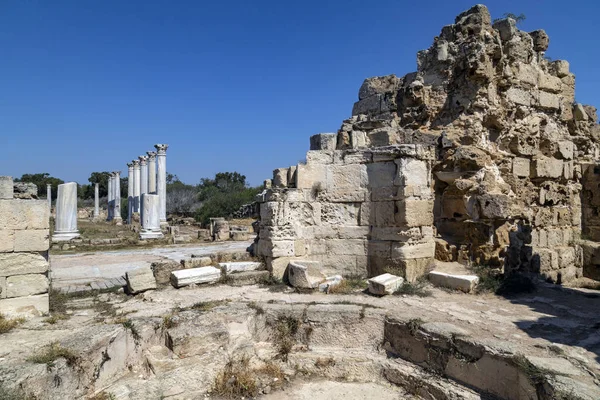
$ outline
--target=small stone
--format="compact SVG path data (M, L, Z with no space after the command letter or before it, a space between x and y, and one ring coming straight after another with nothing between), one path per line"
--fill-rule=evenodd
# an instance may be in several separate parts
M368 280L369 287L369 292L376 295L383 295L392 294L402 286L404 279L401 277L387 273L375 277Z

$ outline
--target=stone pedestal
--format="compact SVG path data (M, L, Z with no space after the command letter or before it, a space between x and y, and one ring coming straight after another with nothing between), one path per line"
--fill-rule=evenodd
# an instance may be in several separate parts
M140 232L140 239L149 239L162 238L163 234L160 228L160 203L158 195L148 194L144 194L140 197L142 198L141 217L141 222L142 228Z
M80 236L77 227L77 183L73 182L58 185L58 195L56 203L56 211L55 230L51 240L55 241L67 241L76 238Z
M113 218L117 225L122 225L121 206L121 198L120 179L120 175L121 171L113 171L114 176L113 181L113 213L114 213Z
M166 152L168 146L167 144L156 144L155 147L157 150L157 193L160 199L160 222L162 226L167 226L166 211Z
M140 166L140 195L150 192L148 190L148 157L146 156L139 156Z
M133 209L133 200L134 202L133 195L134 192L133 187L133 178L134 180L133 173L133 163L127 163L128 169L128 219L126 223L131 224Z
M140 173L140 164L139 160L132 160L133 166L133 199L134 197L133 206L133 213L140 213L140 196L141 192L140 179L141 178Z
M99 218L99 185L97 182L95 185L95 197L94 210L93 219L96 220Z
M148 193L152 194L156 194L156 157L157 153L151 151L147 152L148 156Z

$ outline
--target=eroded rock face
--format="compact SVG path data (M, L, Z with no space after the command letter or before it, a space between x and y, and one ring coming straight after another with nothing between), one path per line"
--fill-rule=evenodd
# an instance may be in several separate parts
M443 256L451 260L539 272L552 281L565 281L581 275L582 259L581 250L575 241L582 232L595 239L600 239L600 220L594 217L598 212L596 175L600 174L594 160L598 158L600 129L595 108L574 103L575 78L565 60L550 61L543 56L549 45L548 35L541 29L529 33L519 30L513 19L492 20L486 6L478 5L457 16L454 24L443 27L431 47L417 54L417 70L402 77L392 75L365 79L361 87L350 118L344 121L337 133L336 151L324 146L317 149L313 140L306 165L297 165L297 188L313 187L319 196L310 205L311 210L319 210L321 220L332 208L337 210L339 225L354 211L359 219L367 219L368 232L351 239L365 239L368 248L385 247L375 233L384 227L393 237L414 226L427 227L435 235L447 241L454 252ZM287 200L272 200L261 205L261 217L294 220L296 211L282 211L291 201L287 192ZM393 156L377 155L380 149L416 145L423 154L431 151L432 158L397 153ZM400 170L415 162L426 163L405 176L417 178L420 182L401 183ZM395 201L392 213L397 217L384 221L388 204L365 205L385 199ZM285 238L291 246L299 239L312 240L291 232ZM403 219L396 216L409 203L411 211ZM261 239L265 237L272 224L262 223ZM264 198L274 199L278 190L270 190ZM290 256L273 250L269 257ZM367 250L368 259L373 259L374 252ZM410 218L421 219L412 225ZM371 274L375 272L368 261ZM392 251L391 260L397 260Z

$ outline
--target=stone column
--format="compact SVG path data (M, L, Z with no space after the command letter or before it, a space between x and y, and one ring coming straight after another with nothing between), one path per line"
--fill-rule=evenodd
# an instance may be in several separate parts
M51 214L52 206L51 207L52 200L51 198L52 194L52 188L51 184L47 184L47 198L48 208L50 211Z
M156 157L157 153L151 151L147 152L148 158L148 193L152 194L156 194Z
M99 216L99 185L97 182L95 185L95 198L93 219L96 220L98 220Z
M121 208L121 198L120 179L120 175L121 171L113 171L114 177L113 182L114 204L113 211L114 209L114 214L113 218L117 225L122 225Z
M77 227L77 183L73 182L58 185L58 194L56 204L56 209L55 230L51 240L55 241L67 241L79 237L79 233Z
M140 195L147 193L148 193L148 163L147 165L148 157L146 156L139 156L140 166L140 180L141 178L140 187Z
M133 166L134 184L133 188L134 192L134 206L133 213L140 213L140 160L132 160Z
M140 239L154 239L163 237L160 227L160 199L158 195L145 193L147 194L142 194L141 220L142 228L140 232Z
M128 169L128 224L131 224L131 220L134 206L134 189L133 191L134 186L133 184L134 182L133 163L127 163Z
M160 220L161 226L167 225L166 214L166 151L169 145L165 144L156 144L155 147L157 150L157 193L160 198Z
M107 199L108 197L107 206L107 221L111 221L113 216L113 209L112 211L113 205L113 201L112 203L113 197L113 186L112 188L113 180L112 173L110 173L108 179L108 190Z

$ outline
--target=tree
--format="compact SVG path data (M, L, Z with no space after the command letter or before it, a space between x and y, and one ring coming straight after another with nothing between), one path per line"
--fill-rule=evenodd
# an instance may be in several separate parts
M93 198L95 194L95 184L98 183L99 185L99 196L104 197L108 195L108 184L110 173L106 171L101 172L92 172L88 180L90 183L89 187L91 188L91 193L86 193L85 198Z
M52 187L51 195L52 199L56 199L57 193L57 186L65 182L58 178L53 177L48 173L37 173L35 174L24 174L19 178L15 179L16 182L23 182L34 183L38 188L38 195L43 198L45 198L47 192L46 187L49 183Z

